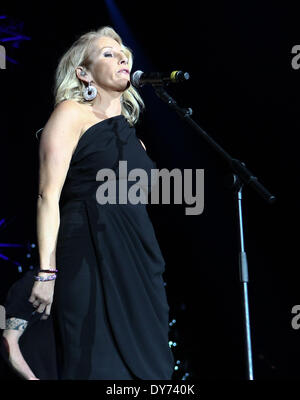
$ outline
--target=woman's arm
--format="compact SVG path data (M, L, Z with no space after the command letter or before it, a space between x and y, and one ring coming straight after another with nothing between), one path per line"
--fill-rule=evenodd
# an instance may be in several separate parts
M80 112L76 103L71 100L60 103L54 110L43 130L40 141L39 152L39 187L37 203L37 237L40 265L40 269L48 269L56 266L56 244L60 221L59 206L59 201L62 188L69 168L69 164L74 150L78 142L81 130L81 125ZM46 309L44 320L50 315L51 306L53 298L54 284L54 280L42 282L36 281L33 286L32 292L29 301L33 303L39 313L43 313ZM41 276L47 276L47 274L40 273Z

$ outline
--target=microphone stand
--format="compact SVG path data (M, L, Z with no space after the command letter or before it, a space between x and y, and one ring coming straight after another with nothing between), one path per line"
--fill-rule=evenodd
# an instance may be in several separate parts
M247 256L245 251L244 240L242 210L242 190L244 185L248 185L254 189L264 200L271 204L276 200L275 196L270 193L246 167L244 163L237 159L233 158L194 121L191 117L193 110L190 108L183 108L179 107L174 99L167 93L162 84L152 84L155 92L158 97L169 105L172 109L176 111L179 116L193 127L202 138L227 162L231 168L233 176L233 187L238 207L238 214L240 241L239 264L239 274L242 285L243 293L243 322L245 338L245 343L247 358L247 376L248 380L254 380L253 373L253 365L251 339L250 316L248 297L248 269Z

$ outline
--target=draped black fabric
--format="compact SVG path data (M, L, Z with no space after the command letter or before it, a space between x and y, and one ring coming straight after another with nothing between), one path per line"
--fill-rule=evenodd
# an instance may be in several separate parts
M168 343L169 323L169 309L162 275L165 270L165 263L145 204L119 204L118 182L127 176L119 176L119 160L126 160L128 173L135 168L141 168L148 173L149 181L149 192L151 188L151 169L156 167L155 163L150 159L136 135L135 128L131 127L123 115L119 115L100 122L92 126L82 135L74 152L60 198L60 227L57 240L56 259L59 272L55 285L54 306L57 342L59 345L60 379L171 379L174 368L174 358ZM116 176L117 191L116 204L99 204L96 197L97 190L103 182L96 180L97 172L104 168L114 169ZM127 182L128 188L135 182Z

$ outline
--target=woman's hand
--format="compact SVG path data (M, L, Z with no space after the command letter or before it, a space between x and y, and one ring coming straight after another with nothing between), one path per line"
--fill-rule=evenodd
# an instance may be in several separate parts
M29 300L36 309L36 311L40 313L44 313L41 319L45 320L49 317L53 300L53 295L54 291L55 279L50 281L35 281L32 290ZM43 276L45 274L38 274Z

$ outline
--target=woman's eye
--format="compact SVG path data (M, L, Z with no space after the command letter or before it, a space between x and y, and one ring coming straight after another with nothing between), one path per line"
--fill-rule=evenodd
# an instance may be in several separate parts
M104 57L112 56L114 55L110 52L106 52L105 54L104 52Z

